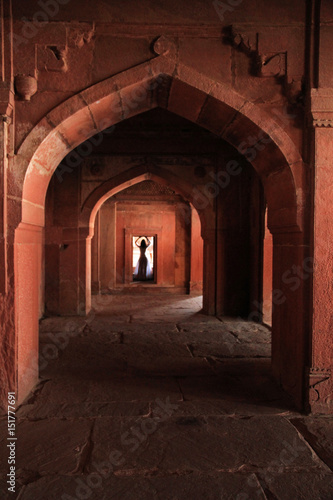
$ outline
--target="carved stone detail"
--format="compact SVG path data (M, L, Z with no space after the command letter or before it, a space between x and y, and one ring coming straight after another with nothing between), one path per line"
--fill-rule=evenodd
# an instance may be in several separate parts
M9 116L5 114L2 114L1 116L2 122L3 122L9 125L12 123L12 118Z
M286 76L286 53L282 52L276 52L274 53L264 55L258 54L258 60L260 61L259 68L260 72L260 76L267 77L271 77Z
M153 49L156 55L164 55L168 54L171 55L175 55L177 50L176 41L164 35L163 35L158 38L155 41L153 45Z
M254 76L259 76L262 63L259 55L258 48L258 34L253 34L249 35L241 31L241 29L234 25L230 25L232 26L225 27L223 31L224 37L224 42L229 45L242 52L249 58L251 62L250 67L250 73Z
M313 122L314 127L323 128L333 128L333 118L331 119L314 119Z
M235 25L227 26L223 31L225 36L224 40L228 43L232 45L245 53L249 55L253 52L258 52L257 43L257 39L258 35L251 34L251 36L243 32L240 28Z
M225 28L224 32L225 36L224 40L238 50L246 54L252 61L251 73L255 76L268 77L286 76L286 52L281 51L266 53L261 53L259 50L259 33L253 34L251 36L240 31L238 27L233 25Z
M330 386L329 382L331 377L331 370L326 368L310 367L308 370L309 399L310 405L314 403L322 402L326 400L330 393Z
M61 72L67 72L68 68L67 57L67 46L55 46L52 45L44 47L38 46L38 71Z
M317 89L311 89L311 112L309 113L309 117L310 123L312 122L314 127L319 128L333 128L333 88L319 88Z
M298 77L300 78L296 80L293 79L289 80L286 74L284 90L286 91L284 92L288 100L291 104L296 104L302 103L303 105L304 97L304 91L303 86L302 77Z
M36 78L33 77L28 75L17 75L15 78L15 90L20 99L26 101L30 101L31 97L37 92L37 82Z
M309 370L309 376L310 386L313 386L326 380L330 378L331 376L331 369L314 367L310 367Z
M68 46L82 48L86 44L90 43L95 33L95 29L94 26L87 26L86 28L78 27L71 27L69 28L67 40L68 40Z
M241 27L234 25L224 28L224 41L228 44L245 54L250 60L250 74L253 76L267 78L275 78L282 87L283 93L291 104L299 105L303 99L302 77L292 78L288 79L287 62L287 51L265 52L259 49L259 33L251 33L250 35L243 32Z

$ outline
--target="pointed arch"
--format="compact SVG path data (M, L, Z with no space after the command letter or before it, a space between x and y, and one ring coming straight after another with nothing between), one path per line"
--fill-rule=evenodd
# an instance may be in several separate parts
M303 286L291 295L283 277L293 266L302 265L304 254L303 227L305 174L301 156L291 138L274 119L257 105L249 101L224 84L216 81L166 56L159 57L116 75L82 91L48 113L28 135L17 152L12 178L15 194L12 201L13 211L17 217L15 237L15 273L16 287L15 303L17 346L19 400L23 399L37 380L38 338L38 287L36 277L41 261L42 229L44 225L44 209L46 192L53 174L64 157L83 142L123 120L157 107L162 107L207 129L231 144L250 161L262 181L268 205L268 225L274 236L274 288L284 293L286 299L276 307L273 319L273 359L274 373L301 408L303 393L303 377L306 342L305 317L293 314L305 298ZM98 207L100 193L96 192L86 204L82 217L91 225L90 217ZM212 231L206 240L205 261L212 263L216 257L215 236ZM19 293L23 281L32 287L30 301ZM186 199L191 199L191 190L173 180ZM82 227L80 244L83 248L90 235L84 232L88 227ZM213 289L210 284L214 277L212 270L207 276L206 290ZM139 173L135 179L148 175L158 175L152 171ZM107 196L117 187L110 184L103 195ZM87 276L79 282L88 288L89 280ZM292 364L293 370L287 369Z
M197 211L201 222L202 232L204 232L207 226L206 221L206 211L211 209L211 201L201 192L198 200L198 192L195 188L195 186L185 182L181 178L169 171L151 164L138 166L116 176L104 182L89 195L83 204L80 219L80 225L83 227L89 226L89 235L92 237L95 218L98 211L102 205L107 199L121 191L131 186L147 180L151 180L155 182L169 187L179 194L193 206Z
M257 172L264 186L268 204L270 230L279 232L279 228L302 229L304 180L302 158L288 134L264 111L222 83L215 81L180 63L176 66L176 62L164 56L160 56L150 61L107 79L75 95L47 114L25 139L17 154L16 183L22 194L22 222L44 225L44 201L49 181L60 162L70 151L91 137L127 118L159 106L188 119L213 132L228 142L247 157ZM257 141L258 147L250 146Z

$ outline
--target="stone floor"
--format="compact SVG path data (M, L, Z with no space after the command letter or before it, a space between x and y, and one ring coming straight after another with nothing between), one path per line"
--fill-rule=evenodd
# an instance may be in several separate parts
M93 313L87 318L48 318L40 323L40 384L17 412L17 486L15 494L9 493L2 473L0 487L0 499L41 500L108 499L125 500L227 499L238 500L266 499L271 500L333 500L333 424L331 418L304 416L294 411L288 399L270 377L270 331L263 326L234 319L210 318L200 314L201 297L139 294L95 296ZM1 470L5 471L7 456L7 422L4 414L0 421L1 432L0 449Z

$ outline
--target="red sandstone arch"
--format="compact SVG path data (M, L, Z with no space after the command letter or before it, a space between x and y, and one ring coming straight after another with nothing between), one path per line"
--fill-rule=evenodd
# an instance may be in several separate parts
M215 133L241 151L249 155L248 146L257 140L264 146L263 151L256 150L251 162L260 177L264 187L268 205L268 225L276 237L275 258L275 286L284 287L281 277L287 266L300 261L303 255L302 242L295 234L302 235L304 179L301 156L288 134L264 111L226 86L164 56L160 56L150 61L103 81L77 94L47 114L25 139L16 156L14 178L18 200L18 216L15 240L16 320L19 400L25 396L37 380L38 372L33 366L38 350L38 310L35 297L38 292L38 288L27 268L29 262L38 271L40 264L36 253L42 244L40 228L44 226L44 207L46 191L52 175L63 158L73 149L97 133L124 119L159 106L182 116ZM301 322L292 321L285 332L285 321L299 304L301 290L273 319L273 350L275 354L274 371L285 387L293 394L299 406L302 397L305 336ZM27 287L32 286L32 297L28 299L19 295L23 278ZM284 380L284 368L291 363L294 368ZM287 355L282 354L285 343L288 347ZM87 207L93 209L91 198Z
M109 198L119 192L129 187L145 180L151 180L169 187L174 190L193 205L198 212L200 219L203 233L207 225L205 211L196 208L196 202L194 194L195 186L185 182L179 177L170 172L152 165L141 165L141 166L133 168L104 182L90 194L83 204L80 220L80 226L89 226L90 230L90 236L92 236L95 218L98 211L104 202ZM209 199L202 193L202 199L206 202L205 206L209 209L211 205Z
M44 219L43 206L48 183L59 163L71 150L95 134L120 121L158 106L168 109L215 133L241 151L250 147L249 138L256 138L263 141L264 151L255 151L255 157L251 162L261 179L265 189L269 210L269 226L273 230L278 227L302 228L303 188L303 172L301 156L289 136L276 122L257 106L243 98L233 90L181 64L177 64L177 72L175 76L176 62L161 56L155 59L103 81L79 93L48 113L27 137L19 149L17 156L18 169L17 176L17 187L22 193L22 221L42 225ZM250 148L249 159L253 156Z
M85 297L86 311L89 312L91 307L91 240L94 234L94 225L96 216L98 211L106 200L118 193L131 186L147 180L151 180L157 183L162 184L174 190L190 203L197 210L201 224L201 230L203 238L207 227L207 216L212 208L209 200L203 193L200 200L205 202L205 210L198 210L195 205L195 199L193 195L194 187L183 181L182 179L170 172L152 165L141 165L118 175L104 182L89 195L83 204L80 217L80 227L89 227L86 240L86 264L83 278L86 282L85 293Z

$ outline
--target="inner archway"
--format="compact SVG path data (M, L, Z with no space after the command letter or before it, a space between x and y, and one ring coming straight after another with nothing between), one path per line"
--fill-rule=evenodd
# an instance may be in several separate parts
M27 305L22 297L16 297L16 324L18 339L18 374L19 398L23 398L37 380L36 353L36 338L38 326L38 287L34 274L30 275L26 264L32 260L31 273L41 268L41 256L36 250L42 242L41 236L44 223L44 205L45 195L51 176L64 156L71 150L91 137L124 118L160 106L183 116L214 133L235 146L250 161L261 178L268 204L268 224L274 238L274 286L285 300L280 300L274 311L273 322L273 366L275 374L287 391L292 394L298 406L302 405L303 375L306 339L303 325L304 317L294 315L295 307L303 293L302 287L292 293L283 279L284 273L292 266L303 262L304 247L302 237L302 164L300 156L290 139L274 121L233 91L196 73L190 69L178 66L177 78L172 76L175 66L172 61L161 56L153 61L98 84L71 99L69 103L50 113L27 138L17 156L18 170L17 183L22 192L22 218L16 232L16 279L31 282L32 293L29 314L32 318L27 321ZM79 261L86 262L85 241L89 234L90 217L100 197L94 201L95 192L83 209L80 228L75 234L68 232L69 242L76 238ZM209 292L216 293L209 285L216 271L216 228L209 225L210 218L205 217L205 260L213 267L205 273L207 282L206 287ZM218 174L207 189L221 188L227 178L236 175L237 165L230 162L221 178ZM203 189L198 196L192 195L197 186L192 186L190 195L195 208L205 196L208 201L205 209L212 210L215 204ZM89 308L89 303L84 298L79 301L85 308ZM88 289L87 276L81 281L83 288ZM256 139L253 147L249 145L249 134ZM78 286L78 295L84 295L82 287ZM116 78L117 91L111 89ZM190 97L191 107L183 96ZM208 297L208 304L217 302ZM154 92L159 85L162 92ZM135 98L141 89L140 98ZM206 312L214 314L213 309Z
M200 219L196 210L171 188L150 179L132 185L105 201L96 215L91 246L92 270L92 291L96 293L118 293L124 290L154 293L158 290L171 293L181 293L202 292L203 241L201 235ZM141 256L140 247L143 234L150 242L146 252L150 271L143 277L137 276L136 270Z

